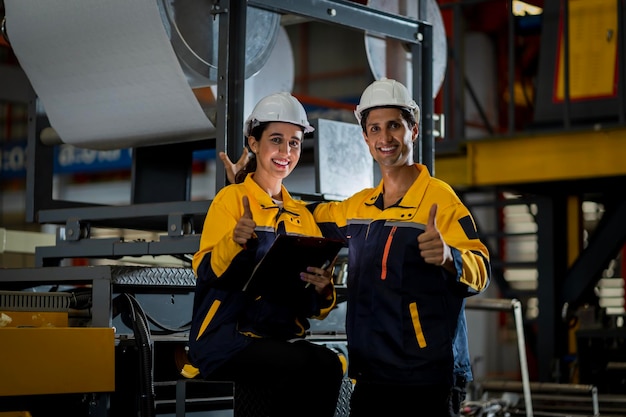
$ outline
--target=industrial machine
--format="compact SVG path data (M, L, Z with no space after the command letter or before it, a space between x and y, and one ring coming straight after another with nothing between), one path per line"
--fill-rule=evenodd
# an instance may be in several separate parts
M499 341L523 320L529 371L522 384L477 380L484 391L522 394L523 408L511 407L510 398L470 404L492 412L562 411L570 405L589 414L624 414L624 372L623 277L609 284L603 277L626 270L623 185L625 181L623 3L610 0L528 1L544 9L540 16L514 16L507 0L438 1L443 20L432 6L434 2L273 0L196 2L169 0L115 6L95 2L82 10L106 36L99 46L62 59L46 53L64 40L83 40L85 31L69 34L79 16L52 11L33 23L34 13L23 13L24 23L15 24L17 0L5 0L4 42L20 54L38 46L41 50L33 72L12 74L13 83L2 83L9 71L0 64L0 95L19 96L15 90L28 91L28 144L4 152L26 162L26 220L56 228L54 243L39 244L33 256L36 267L0 271L0 331L12 343L0 343L2 357L30 359L8 362L7 377L0 384L0 410L29 410L42 414L52 406L77 415L228 413L237 403L231 386L202 383L185 375L185 338L194 283L188 260L197 247L210 195L226 183L223 170L208 166L209 190L198 197L192 179L194 170L221 150L234 157L242 153L241 128L246 108L268 89L289 89L296 79L294 67L274 64L292 62L285 29L306 22L336 25L362 34L372 75L400 77L412 88L425 116L415 154L433 172L457 188L475 214L493 259L493 296L521 301L522 317L513 325L500 315L493 321L482 316L468 322L498 328L491 333L469 330L474 340ZM306 146L299 170L316 184L300 194L306 199L340 198L376 179L369 164L347 174L332 152L338 141L345 150L355 143L346 138L360 135L352 122L315 118L316 134ZM84 170L99 161L125 161L132 171L128 197L114 204L77 200L64 195L55 174L64 168L57 161L73 161ZM115 26L130 19L152 19L154 50L172 49L166 60L178 75L160 78L144 47L122 41L136 36L139 25ZM82 80L100 88L92 101L77 101L87 84L73 86L76 96L63 95L63 84L78 78L61 76L71 70L70 59L77 59L103 77ZM312 328L311 337L343 353L342 304L332 316ZM93 61L94 53L126 53L144 60L140 71L115 77L123 60ZM473 349L477 368L500 357ZM166 90L179 99L180 107L159 101L159 92ZM120 135L124 112L143 110ZM106 105L112 90L124 96L117 106ZM353 69L342 74L348 82L363 75ZM112 110L121 110L117 119L96 119ZM345 179L359 176L364 182L347 185ZM65 117L47 96L64 105ZM49 345L48 351L20 347ZM519 340L507 339L518 354ZM58 78L40 77L45 68ZM159 103L166 115L154 117ZM401 12L399 4L417 6ZM613 308L615 299L622 302L620 311ZM403 65L386 65L397 58ZM129 85L146 86L130 92ZM328 65L333 57L314 64ZM298 45L307 44L303 33Z
M1 354L6 359L0 380L0 411L27 411L34 416L45 415L52 408L73 415L150 415L193 412L216 414L234 409L236 415L246 415L250 401L240 401L242 393L230 384L199 381L189 372L185 348L195 282L189 259L197 249L205 215L211 200L193 198L191 179L194 156L200 153L225 151L232 156L243 152L242 130L245 101L254 98L254 87L240 88L245 82L262 71L281 36L280 17L294 16L345 27L403 43L411 53L412 88L422 107L423 126L419 150L427 164L433 158L432 24L347 1L215 1L202 3L183 1L91 3L79 9L71 2L39 3L37 13L17 1L5 0L4 36L12 46L32 86L29 108L26 217L31 222L57 226L55 244L35 247L35 268L0 269ZM60 144L71 144L70 158L128 150L133 163L129 199L123 204L98 204L61 199L55 181L55 162ZM337 188L335 165L327 160L329 141L360 135L356 125L317 118L316 130L325 134L314 138L316 191L302 197L321 199L346 195L374 181L371 163L359 168L355 189ZM343 303L329 318L312 329L310 337L347 357L343 332ZM215 169L215 191L226 184L223 169ZM102 229L131 231L132 239L101 233ZM337 415L346 414L346 394L338 406ZM118 57L112 62L103 58Z

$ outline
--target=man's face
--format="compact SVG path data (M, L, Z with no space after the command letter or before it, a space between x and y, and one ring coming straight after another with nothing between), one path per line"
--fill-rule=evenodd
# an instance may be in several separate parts
M410 128L406 120L402 116L402 111L398 108L377 108L370 111L368 116L363 134L365 140L373 157L380 165L389 167L413 164L413 143L417 136L418 130L417 126Z

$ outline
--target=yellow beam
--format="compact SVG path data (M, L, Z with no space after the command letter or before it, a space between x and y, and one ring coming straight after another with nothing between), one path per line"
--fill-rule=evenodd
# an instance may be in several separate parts
M115 364L114 351L115 347L114 332L113 328L56 328L52 327L30 328L16 328L6 327L0 329L0 358L2 358L2 371L0 375L0 397L7 396L76 393L111 392L115 390L114 372Z
M461 187L470 185L470 175L466 156L452 156L436 157L434 164L434 176L441 179L454 187Z
M454 187L519 184L610 177L626 175L626 128L592 131L548 134L533 136L470 141L466 144L467 154L462 157L450 157L444 156L436 158L435 167L436 176L444 180Z

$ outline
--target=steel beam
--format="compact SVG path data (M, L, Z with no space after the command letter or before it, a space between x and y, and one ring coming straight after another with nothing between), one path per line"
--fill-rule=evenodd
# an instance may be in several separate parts
M438 165L437 176L453 186L492 186L523 185L562 181L597 179L626 176L626 128L613 128L613 129L535 134L526 136L470 141L465 144L467 151L465 155L438 156L437 161Z
M352 2L339 0L249 0L248 5L283 13L290 13L310 17L316 20L339 25L391 37L402 41L416 43L419 39L419 34L423 25L430 25L429 23L419 22L409 18L381 11Z

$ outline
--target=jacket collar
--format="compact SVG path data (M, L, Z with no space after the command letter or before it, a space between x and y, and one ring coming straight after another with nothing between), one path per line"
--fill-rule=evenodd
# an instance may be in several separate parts
M243 183L249 195L253 195L263 209L273 208L277 208L279 207L273 200L270 195L257 184L252 178L255 173L252 173L247 175ZM283 201L283 209L294 214L298 213L295 201L287 190L284 185L281 184L281 190Z
M417 208L422 201L429 183L431 176L426 165L416 163L412 166L420 172L418 176L400 202L397 207L410 208ZM366 198L366 205L374 205L382 210L383 204L383 195L384 183L382 179L377 186L378 187L372 189L370 194Z

